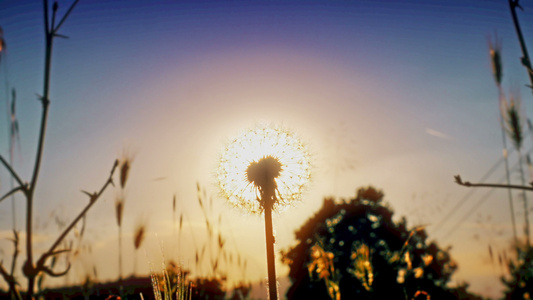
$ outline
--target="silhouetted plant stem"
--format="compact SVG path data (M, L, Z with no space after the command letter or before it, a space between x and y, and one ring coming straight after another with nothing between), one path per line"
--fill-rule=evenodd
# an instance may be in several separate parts
M0 275L7 281L12 299L22 300L22 298L17 288L17 283L15 278L6 271L4 267L0 263Z
M63 230L62 234L58 237L54 243L49 249L43 256L47 254L53 253L55 250L67 235L82 218L86 215L88 211L92 206L102 195L109 185L114 185L113 180L113 176L116 169L118 165L118 160L116 160L112 168L107 180L98 192L93 193L89 193L85 191L81 191L90 197L89 202L87 205L69 225Z
M273 300L277 299L277 287L275 265L275 260L274 245L275 239L273 234L272 215L272 210L271 206L266 206L264 211L265 217L266 246L267 256L268 275L269 295L269 299Z
M17 258L19 253L19 247L18 249L19 239L18 232L14 230L13 232L14 234L13 242L14 246L14 250L10 273L9 274L0 262L0 274L7 282L9 287L9 291L11 296L11 299L15 300L23 300L18 290L16 280L14 276L14 272Z
M39 132L36 155L30 182L28 183L24 182L13 168L11 163L8 163L0 154L0 162L8 171L11 176L19 186L13 188L2 197L0 199L1 201L18 192L22 192L27 200L26 217L26 252L27 258L22 268L23 273L28 281L26 299L33 299L35 282L37 275L43 273L49 276L56 277L64 276L70 270L70 263L63 272L54 272L51 267L46 265L48 258L70 251L71 249L56 250L70 232L76 225L87 213L94 203L98 200L109 185L113 185L113 175L118 165L118 160L116 160L108 178L101 188L98 192L90 193L85 191L81 191L90 197L89 202L73 221L67 226L51 246L47 252L43 253L34 264L32 239L33 202L43 154L50 100L49 100L51 68L52 49L54 37L66 37L57 33L58 29L62 25L73 9L79 0L74 1L56 27L55 23L58 7L58 3L54 2L52 9L52 16L50 22L48 11L48 1L44 0L45 42L45 60L43 94L39 98L43 107ZM15 250L10 273L0 264L0 274L7 282L9 286L11 294L17 299L21 298L17 290L17 282L13 275L18 254L18 242L19 244L18 232L14 230L15 239L14 237Z
M122 293L123 284L122 267L122 228L123 227L119 226L119 241L118 239L119 251L118 259L119 267L119 284L120 292Z
M43 93L40 99L43 108L42 112L40 129L37 147L35 163L32 177L27 194L26 238L26 249L27 259L23 268L24 275L28 278L28 284L27 299L32 299L34 285L37 274L33 261L32 244L33 198L40 169L45 137L48 113L49 99L50 74L53 43L53 32L54 23L51 24L52 31L48 25L48 0L43 1L44 6L45 22L45 65L44 74ZM54 9L53 13L54 19L57 9Z
M58 5L55 1L52 8L52 17L50 22L48 11L49 7L47 0L43 0L43 5L45 28L45 61L43 89L43 94L39 98L43 107L40 126L36 155L32 176L29 184L24 184L11 167L1 156L0 159L18 183L19 187L12 189L8 194L12 195L17 191L22 191L27 199L26 218L26 254L27 258L23 268L23 273L28 279L27 299L32 299L36 276L42 271L54 276L60 275L53 272L43 265L47 258L64 251L53 252L53 251L69 231L70 231L77 221L65 232L51 248L50 252L43 254L36 265L34 264L33 253L32 235L33 217L33 201L42 158L47 125L49 103L50 75L53 44L53 40L55 36L61 36L56 33L60 26L66 19L78 1L77 0L72 4L67 12L63 17L56 28L55 21ZM11 279L2 272L5 279Z
M522 53L521 63L526 67L532 88L533 88L533 71L528 53L521 29L516 12L517 7L522 9L519 3L519 0L509 0L510 9L513 21L514 26L516 31L520 46Z
M272 216L272 208L275 197L275 189L266 188L261 194L262 199L261 200L264 204L265 226L266 244L267 260L268 278L269 296L269 300L277 300L277 284L275 266L275 254L274 250L275 238L273 233Z
M19 188L23 189L25 192L27 189L27 184L24 184L24 182L22 180L14 170L10 164L5 160L1 154L0 156L0 161L8 171L12 177L16 180L19 185L18 189Z

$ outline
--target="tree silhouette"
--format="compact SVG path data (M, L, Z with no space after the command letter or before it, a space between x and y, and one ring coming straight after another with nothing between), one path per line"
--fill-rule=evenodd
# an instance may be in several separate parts
M506 259L505 263L507 264L509 274L500 278L505 287L503 299L529 299L533 293L533 250L527 243L518 244L511 248L516 252L517 260Z
M422 226L409 230L405 217L395 223L392 209L383 202L384 193L372 187L358 189L356 198L339 202L326 198L321 209L304 223L300 229L295 232L297 244L291 248L282 252L283 262L290 266L289 276L292 283L286 294L288 299L336 299L378 299L443 299L458 299L457 291L465 292L465 286L454 289L447 288L447 284L458 265L450 258L449 249L442 249L434 242L427 243L427 234Z

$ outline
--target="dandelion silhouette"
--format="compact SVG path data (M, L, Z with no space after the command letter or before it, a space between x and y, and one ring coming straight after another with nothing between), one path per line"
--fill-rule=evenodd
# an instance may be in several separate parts
M304 144L292 134L284 129L272 126L258 126L257 128L246 131L241 137L233 140L224 150L220 159L220 166L217 173L218 181L224 196L232 205L243 208L250 212L259 214L264 213L265 219L265 225L269 291L269 299L273 300L278 298L276 281L274 251L274 238L272 224L272 211L277 210L300 198L303 190L309 179L310 173L309 155Z

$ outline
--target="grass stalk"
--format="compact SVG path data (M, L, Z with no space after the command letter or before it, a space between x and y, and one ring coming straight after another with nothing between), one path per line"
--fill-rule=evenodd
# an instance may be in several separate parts
M502 137L503 151L505 171L506 180L506 184L511 184L510 175L508 157L507 139L505 133L505 125L503 115L504 114L500 113L500 124ZM513 199L511 188L507 189L509 202L513 233L513 237L516 244L518 240L517 236L516 223L515 219ZM500 84L498 82L499 100L500 104L503 99L504 95Z
M272 205L266 204L264 209L265 221L266 248L267 256L268 277L269 299L272 300L278 300L277 288L277 284L275 266L275 252L274 250L275 238L273 234L272 215Z
M527 198L525 191L526 190L522 190L523 202L524 202L525 224L525 229L524 227L526 242L526 246L529 251L530 245L530 231L528 207ZM522 185L525 185L525 179L523 167L522 158L520 149L518 149L519 161L519 165L521 180Z

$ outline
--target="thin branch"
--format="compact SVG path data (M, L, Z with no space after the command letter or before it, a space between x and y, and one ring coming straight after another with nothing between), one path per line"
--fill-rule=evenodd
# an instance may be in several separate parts
M15 230L13 230L14 236L13 240L14 246L13 261L12 259L11 271L10 275L13 276L14 274L15 269L16 265L16 261L18 257L19 251L19 235L17 231Z
M63 276L67 274L71 267L71 265L69 262L68 265L66 269L62 272L57 273L52 271L51 269L47 267L43 267L42 270L45 273L52 277L59 277Z
M76 0L76 1L72 3L72 4L67 11L58 24L54 29L53 27L53 33L55 34L59 29L62 25L66 19L70 14L74 8L75 6L79 1L80 0Z
M519 0L509 0L509 3L513 22L517 35L522 53L521 62L528 71L529 79L530 79L531 85L533 85L533 73L529 72L532 68L531 63L526 45L523 36L516 12L517 7L523 10L519 3Z
M3 266L2 262L0 260L0 274L8 284L9 285L9 289L13 296L18 300L22 300L22 297L19 292L16 286L17 285L15 277L7 272Z
M114 185L112 177L118 164L118 160L116 160L113 166L109 176L107 180L100 190L100 191L92 195L90 200L86 207L82 210L79 214L63 232L57 239L47 252L43 254L39 260L44 266L44 260L50 256L53 255L54 251L71 230L72 230L79 220L83 218L91 207L96 201L103 193L109 185Z
M512 185L510 184L493 184L487 183L489 184L481 183L472 183L468 181L463 182L459 174L454 177L457 184L468 187L483 187L498 188L515 189L533 191L533 186Z
M6 167L9 172L21 187L25 185L21 179L8 162L4 159L2 155L0 155L0 162Z
M50 31L49 23L48 10L48 2L49 1L45 0L43 2L44 7L43 12L44 10L44 15L45 29L46 35L48 35Z
M22 186L18 186L20 187L17 187L13 189L7 193L2 197L0 198L0 202L12 195L19 191L20 191L24 192L25 188Z
M53 7L52 10L52 16L51 25L52 31L51 29L52 34L54 33L55 21L57 13L58 5L57 1L54 1Z

